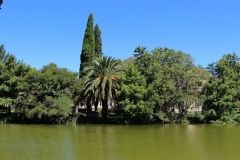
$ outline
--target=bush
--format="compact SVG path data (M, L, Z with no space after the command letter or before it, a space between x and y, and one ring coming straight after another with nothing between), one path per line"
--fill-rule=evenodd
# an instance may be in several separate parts
M232 117L222 116L220 119L220 121L222 121L226 123L227 124L234 124L238 123L231 118Z
M183 119L182 121L181 119L181 123L184 124L189 124L190 123L187 119Z
M240 123L240 114L236 114L233 119L234 120L239 123Z
M145 105L145 102L141 101L140 102L135 105L136 104L130 104L126 106L124 113L124 122L127 124L145 124L150 123L153 118L153 109Z
M214 121L215 120L211 120L210 123L215 124L236 124L237 122L230 117L227 116L223 116L219 119Z
M154 115L161 120L162 121L164 122L162 123L166 122L170 122L170 121L167 115L165 114L167 113L161 112L157 113Z

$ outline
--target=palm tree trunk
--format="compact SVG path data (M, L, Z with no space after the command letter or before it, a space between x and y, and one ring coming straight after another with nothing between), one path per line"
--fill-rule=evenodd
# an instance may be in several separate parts
M91 106L92 106L91 99L89 97L87 100L87 117L89 117L90 116L92 111Z
M97 98L94 104L95 108L95 112L97 112L97 108L99 103L99 99Z
M105 123L107 122L107 118L108 106L108 100L104 99L106 100L102 100L102 122Z

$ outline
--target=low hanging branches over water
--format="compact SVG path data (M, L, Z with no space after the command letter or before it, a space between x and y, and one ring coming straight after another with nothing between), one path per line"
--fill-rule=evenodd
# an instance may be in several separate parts
M206 122L215 123L235 123L240 122L240 116L237 111L240 106L240 68L239 57L235 54L226 54L217 62L208 65L206 69L200 66L195 66L191 56L180 51L176 51L166 48L157 48L150 52L144 47L137 47L134 51L134 56L124 60L124 61L110 57L100 55L95 57L92 64L83 68L83 71L89 74L78 79L78 73L71 72L64 68L58 68L56 64L51 63L38 70L22 62L17 60L15 56L6 52L4 45L0 45L0 52L0 121L3 122L28 123L112 123L135 124L168 123ZM82 112L78 112L79 106L84 107ZM92 108L96 108L94 113Z

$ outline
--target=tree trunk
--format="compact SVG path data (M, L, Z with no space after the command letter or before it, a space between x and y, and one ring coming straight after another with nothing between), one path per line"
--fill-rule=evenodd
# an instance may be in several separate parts
M89 97L87 100L87 114L86 114L88 118L91 114L92 110L91 105L92 107L91 99Z
M102 100L102 122L105 123L107 122L107 118L108 106L108 100Z
M94 104L95 108L95 112L97 112L97 108L99 103L99 99L97 98Z

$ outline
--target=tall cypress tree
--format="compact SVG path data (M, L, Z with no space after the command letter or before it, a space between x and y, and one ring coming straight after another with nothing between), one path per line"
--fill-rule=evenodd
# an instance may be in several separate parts
M80 65L79 74L79 78L83 77L84 76L88 74L82 70L84 67L93 65L93 61L95 53L95 48L94 31L93 14L90 14L88 18L87 26L85 32L83 40L82 49L82 51L80 57L81 64Z
M95 57L96 57L102 56L103 52L102 54L102 45L101 32L99 27L98 24L96 24L94 30L95 44Z
M103 53L102 52L102 45L101 32L99 27L98 24L96 24L94 30L95 46L95 57L101 57ZM97 110L97 109L99 102L99 98L96 98L94 102L95 110L96 112Z

